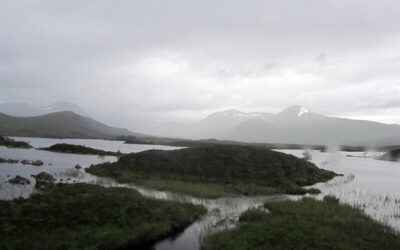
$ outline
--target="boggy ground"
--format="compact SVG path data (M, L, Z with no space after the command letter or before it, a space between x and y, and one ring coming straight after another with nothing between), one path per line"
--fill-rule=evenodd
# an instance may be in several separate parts
M25 200L21 199L10 201L0 201L0 249L134 249L149 245L165 237L179 232L206 213L206 209L202 206L185 203L146 198L134 190L123 188L107 188L95 185L85 184L58 184L54 189L48 190L41 194L36 194Z
M366 215L359 209L346 205L341 205L335 197L327 196L323 202L308 198L298 201L286 201L268 202L264 204L265 209L251 209L241 215L238 225L235 229L223 231L204 237L201 250L217 250L268 249L371 249L400 249L400 237L390 228L375 221Z
M294 156L255 146L225 145L213 145L208 147L188 148L170 151L152 150L122 156L116 163L105 163L92 166L85 171L95 175L111 177L120 182L131 182L155 189L174 191L200 197L218 197L228 195L265 195L283 193L296 194L315 193L320 190L302 188L305 186L329 180L338 175L333 172L317 168L314 164Z

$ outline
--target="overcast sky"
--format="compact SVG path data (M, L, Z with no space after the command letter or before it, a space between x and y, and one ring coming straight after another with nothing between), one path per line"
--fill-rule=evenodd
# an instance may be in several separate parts
M367 119L400 124L400 1L323 1L319 0L297 1L289 0L263 1L251 0L151 1L47 1L33 0L29 1L0 1L0 102L27 102L42 105L64 100L78 104L88 110L107 113L115 111L129 115L174 120L187 120L200 119L210 112L233 108L244 111L276 112L290 105L298 104L327 115Z

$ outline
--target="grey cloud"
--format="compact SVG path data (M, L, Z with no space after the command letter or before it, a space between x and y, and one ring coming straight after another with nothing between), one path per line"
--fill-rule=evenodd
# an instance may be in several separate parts
M400 35L400 3L396 1L306 1L218 1L95 1L37 1L4 1L0 10L0 102L23 101L45 104L60 100L72 101L98 113L119 111L134 116L142 116L167 119L201 119L206 113L227 108L235 108L247 111L267 111L274 112L296 103L330 115L374 115L376 119L389 109L397 109L400 50L398 46ZM393 114L392 120L400 123L400 117Z

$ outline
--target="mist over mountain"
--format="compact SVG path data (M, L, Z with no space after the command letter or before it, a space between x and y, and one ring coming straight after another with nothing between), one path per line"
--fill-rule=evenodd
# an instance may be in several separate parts
M247 113L232 109L218 112L210 114L203 120L194 125L186 135L191 138L197 139L214 138L220 139L224 137L224 135L242 123L249 120L267 121L271 119L273 115L269 113Z
M97 121L91 118L79 115L69 111L62 111L39 116L27 117L20 117L12 116L0 113L0 134L10 136L44 137L55 138L79 138L102 139L114 139L118 136L142 136L142 134L137 133L121 128L112 127Z
M21 102L12 102L4 103L0 104L0 112L6 114L13 116L19 116L24 117L44 115L45 114L64 111L70 111L82 115L89 115L83 108L78 105L66 101L62 101L46 106L42 106L34 105L29 103Z
M400 126L369 121L331 117L320 114L306 108L296 105L287 108L276 114L260 112L244 112L233 109L216 112L209 115L204 119L195 123L187 123L171 121L165 121L137 116L133 113L124 114L118 111L111 113L97 113L88 115L84 108L70 102L59 102L52 105L42 107L24 103L5 103L0 105L0 111L13 116L28 117L67 111L82 115L82 118L72 120L92 119L90 117L116 127L124 127L142 134L149 134L164 137L174 137L196 139L217 139L247 142L270 143L301 144L324 145L330 144L345 145L360 145L383 146L400 144ZM93 137L100 138L118 135L118 133L101 131L94 133L86 131L82 133L85 137ZM69 121L65 121L74 128L82 126L80 122L71 124ZM17 134L21 134L21 128L25 124L19 123L13 126L20 129ZM79 137L74 131L73 135L67 133L61 136L71 135L75 137ZM25 126L24 131L33 129ZM57 117L54 122L63 120ZM124 130L124 135L131 134ZM55 132L50 134L54 138ZM35 132L34 134L44 134Z
M114 112L112 113L97 113L93 114L93 117L106 123L115 126L121 127L125 127L133 131L149 134L157 136L177 137L181 137L191 128L192 124L188 122L184 122L165 120L153 119L135 114L127 113Z
M400 135L400 126L368 121L330 117L319 114L300 106L292 106L275 115L269 121L249 120L240 124L222 138L225 139L252 142L285 143L305 144L324 145L328 144L349 145L366 145L364 144L375 145L374 141L384 140L387 138L392 138ZM387 144L382 141L381 144Z
M44 106L35 105L30 103L18 102L0 103L0 112L8 115L20 117L28 117L45 115L46 114L64 111L70 111L83 116L92 117L92 118L116 127L125 127L131 130L151 134L162 136L179 136L188 129L188 125L184 123L180 122L156 120L127 113L125 114L118 111L111 112L103 112L89 111L76 104L66 101L62 101L50 105Z

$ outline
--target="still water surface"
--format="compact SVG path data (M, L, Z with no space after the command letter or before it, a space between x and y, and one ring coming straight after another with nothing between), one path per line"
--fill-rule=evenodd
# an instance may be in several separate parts
M204 235L221 229L233 227L239 216L244 211L253 207L261 207L265 201L293 198L299 198L292 196L225 197L218 199L199 199L175 193L149 190L130 184L119 184L108 178L100 178L86 173L83 169L77 170L73 167L78 164L85 168L91 165L107 161L116 161L117 157L100 157L96 156L47 152L34 149L13 149L0 147L0 157L10 159L42 160L45 164L39 167L29 165L0 163L0 199L12 199L18 197L28 197L30 193L34 192L34 181L29 185L22 186L9 184L7 180L17 175L29 178L31 174L36 174L42 171L48 172L54 175L58 182L70 183L77 182L84 182L109 186L117 186L133 188L137 190L145 196L169 200L178 200L205 205L209 211L207 215L187 228L184 232L175 237L164 240L156 244L152 249L162 250L171 249L199 249L201 240ZM322 194L315 196L321 198L328 194L338 197L340 201L360 207L368 214L374 218L393 227L400 233L400 163L374 160L380 153L344 152L326 153L311 150L312 160L318 167L335 171L345 175L341 177L337 177L330 182L313 185L321 190ZM50 146L57 143L66 143L86 146L109 151L120 151L124 153L139 152L144 150L153 149L173 150L179 148L156 145L145 145L125 144L120 141L69 139L22 138L14 139L28 141L36 148ZM279 150L279 151L301 157L305 150Z

